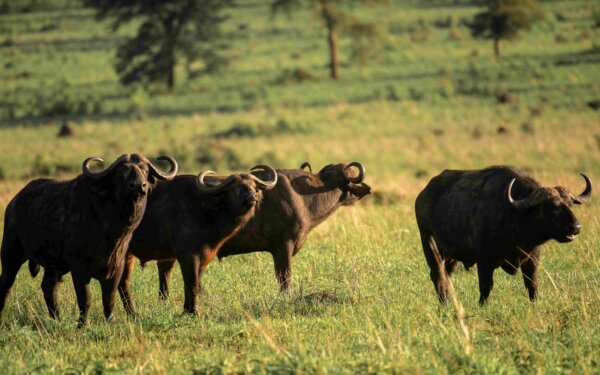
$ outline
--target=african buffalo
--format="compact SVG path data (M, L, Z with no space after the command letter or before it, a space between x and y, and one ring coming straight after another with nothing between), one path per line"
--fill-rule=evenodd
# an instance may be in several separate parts
M71 272L80 312L78 326L86 324L91 300L89 285L91 278L99 279L102 289L102 299L106 318L111 318L115 292L123 269L126 251L133 231L139 223L143 215L148 194L157 179L164 180L172 179L177 173L177 162L168 156L159 157L171 163L170 172L163 173L144 157L137 154L124 154L102 172L92 172L89 168L90 162L103 162L100 158L92 157L85 160L82 167L83 173L70 181L61 181L49 179L36 179L24 187L11 201L6 208L5 223L1 253L2 273L0 277L0 313L4 308L8 295L22 264L28 260L32 276L36 276L40 265L45 268L42 284L43 293L51 318L58 318L57 295L58 285L64 274Z
M196 296L201 287L201 277L208 264L216 255L223 243L232 236L252 218L262 197L262 192L273 188L277 182L277 172L264 164L252 168L260 178L252 174L235 174L216 182L216 186L205 181L205 177L211 172L204 172L197 176L180 176L169 182L161 183L157 185L148 201L146 212L142 221L133 236L129 249L127 263L119 289L126 310L131 314L135 313L130 293L130 281L134 265L134 256L140 259L142 263L152 260L175 259L179 261L184 281L185 291L184 311L188 313L196 313Z
M494 166L485 169L468 171L458 170L446 170L432 179L416 199L415 211L425 257L430 268L430 276L441 302L446 302L448 290L446 275L450 275L459 260L467 267L477 264L480 294L479 304L484 304L493 287L493 272L498 266L513 276L521 268L525 285L531 300L535 300L537 293L537 270L540 258L540 245L552 239L562 242L572 241L580 231L581 226L571 210L572 204L583 204L592 194L592 184L589 178L582 174L586 184L585 190L576 198L563 187L544 187L523 172L507 166Z
M317 174L312 174L310 163L306 162L301 165L300 170L276 170L279 176L277 187L264 193L264 197L256 214L240 232L226 242L217 255L220 259L227 256L260 251L270 252L273 256L276 275L281 291L287 291L291 281L291 258L300 251L310 231L326 219L341 205L350 205L370 193L370 187L364 183L365 169L359 162L348 164L331 164L326 166ZM168 283L170 273L174 265L174 261L168 260L158 262L160 289L160 295L165 298L168 296ZM353 171L353 167L358 169L358 175ZM303 171L306 166L310 172Z

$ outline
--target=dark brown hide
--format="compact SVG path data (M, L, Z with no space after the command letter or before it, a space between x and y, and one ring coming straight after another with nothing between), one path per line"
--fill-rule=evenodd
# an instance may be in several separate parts
M196 313L196 297L201 287L201 276L209 263L217 254L223 243L232 236L251 219L255 212L255 208L262 199L262 190L274 187L260 181L266 181L276 182L276 172L272 170L260 173L260 180L251 174L236 174L223 179L212 178L213 182L223 187L213 192L203 192L198 187L198 176L180 176L167 183L159 183L149 199L145 215L131 242L125 272L119 289L124 305L129 313L134 314L134 306L131 299L129 288L134 256L140 259L142 263L152 260L177 259L180 263L185 286L185 297L184 310L188 313Z
M157 178L166 179L171 178L177 173L177 164L173 159L167 158L171 163L171 171L167 174L151 172L155 169L145 157L135 154L123 155L104 171L99 173L90 172L88 166L91 161L102 161L98 158L87 159L83 166L83 174L72 180L66 181L39 179L32 181L17 194L8 205L5 214L5 224L1 251L2 273L0 277L0 313L3 309L8 295L21 265L28 260L33 277L37 272L40 264L45 269L42 284L45 300L51 317L57 318L59 314L56 300L58 283L64 274L71 272L80 310L79 325L86 324L90 304L89 283L92 278L98 279L102 287L102 296L105 317L110 318L114 302L114 294L122 272L126 250L132 234L142 218L146 204L146 198Z
M573 240L580 230L580 225L571 209L573 203L580 204L591 196L591 182L586 176L586 191L576 198L563 187L546 188L523 172L510 167L496 166L480 170L467 171L447 170L432 179L416 199L415 210L425 256L430 269L430 276L441 301L446 301L448 288L444 274L450 275L456 268L458 261L463 262L467 268L477 263L481 305L485 302L493 288L493 271L499 267L514 276L520 267L531 300L535 300L537 293L537 270L540 257L540 245L553 238L562 243ZM436 241L441 261L437 260L430 242L431 237Z
M273 190L264 192L262 201L256 214L242 230L225 243L218 253L220 259L227 256L262 251L270 252L273 256L276 275L281 291L287 291L291 281L291 259L302 247L310 231L330 216L340 206L352 204L370 193L370 187L362 181L364 177L364 169L358 163L346 164L332 164L325 167L316 175L301 169L311 166L304 162L299 170L278 170L278 184ZM160 286L160 295L165 298L168 294L168 279L175 262L173 259L158 262ZM258 176L264 178L264 174L257 173ZM353 168L359 169L358 174ZM348 179L357 181L351 183ZM356 180L360 176L360 181Z

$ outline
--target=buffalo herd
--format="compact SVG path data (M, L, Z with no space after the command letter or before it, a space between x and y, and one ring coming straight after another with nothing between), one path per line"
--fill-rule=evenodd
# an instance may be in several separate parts
M36 179L25 186L7 205L0 256L2 271L0 278L0 315L19 270L27 260L33 278L43 266L42 291L50 316L58 319L57 291L63 275L71 273L80 314L78 326L86 325L91 301L89 286L92 277L100 281L105 318L111 319L117 289L128 314L136 314L130 287L136 257L142 262L157 260L161 298L168 298L170 273L178 260L184 283L184 312L195 314L197 293L201 291L201 278L211 259L259 251L271 253L280 290L288 293L292 275L291 258L300 251L310 231L326 219L341 206L351 205L372 192L365 182L365 169L359 162L330 164L315 174L307 161L297 169L274 169L267 165L257 165L246 172L217 177L211 170L196 175L177 175L178 163L168 155L157 158L171 164L166 173L140 154L124 154L101 172L92 172L91 162L103 162L100 158L92 157L83 161L82 174L71 180ZM537 271L540 259L540 246L548 240L571 242L582 229L572 210L573 204L582 204L592 196L592 182L584 174L585 190L575 197L563 186L544 187L522 171L507 166L494 166L479 170L446 170L432 179L416 198L415 211L423 249L434 287L441 302L446 302L449 291L449 278L461 262L467 269L477 264L481 305L485 303L493 286L493 272L499 267L513 276L520 268L530 300L537 298Z

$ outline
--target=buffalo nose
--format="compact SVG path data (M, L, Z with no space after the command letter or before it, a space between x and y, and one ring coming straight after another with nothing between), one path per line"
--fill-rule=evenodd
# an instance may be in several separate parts
M148 184L146 182L140 183L131 182L130 184L129 182L129 188L132 190L136 190L140 192L141 194L145 194L147 191Z
M581 225L580 223L577 223L573 224L573 233L575 234L579 234L581 229Z

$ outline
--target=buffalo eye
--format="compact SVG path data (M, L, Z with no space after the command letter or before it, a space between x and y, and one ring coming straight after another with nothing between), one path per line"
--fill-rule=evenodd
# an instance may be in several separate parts
M553 204L551 210L551 211L554 216L558 216L562 213L563 209L562 205L558 204Z

